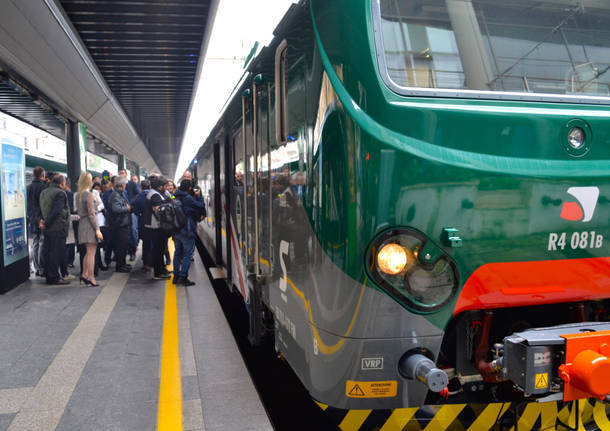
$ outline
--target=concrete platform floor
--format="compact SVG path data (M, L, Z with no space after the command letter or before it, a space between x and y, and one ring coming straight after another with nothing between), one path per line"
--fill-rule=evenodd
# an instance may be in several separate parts
M0 430L153 430L158 429L187 430L271 430L271 425L249 376L200 259L197 255L190 276L197 284L189 288L179 287L175 290L180 369L178 386L181 390L170 406L181 405L182 424L169 424L159 418L160 371L163 342L165 301L168 284L140 271L141 263L136 260L132 274L101 272L98 281L103 287L84 287L75 282L68 286L46 286L43 279L35 278L0 297Z

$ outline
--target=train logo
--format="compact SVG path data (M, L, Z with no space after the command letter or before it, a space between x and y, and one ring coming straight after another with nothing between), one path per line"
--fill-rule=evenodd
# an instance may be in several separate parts
M575 221L589 222L593 217L599 197L599 187L572 187L567 190L567 193L576 198L577 202L564 202L560 215L564 220Z

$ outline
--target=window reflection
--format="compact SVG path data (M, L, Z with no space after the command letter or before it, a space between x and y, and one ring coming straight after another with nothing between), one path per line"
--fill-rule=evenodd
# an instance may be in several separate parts
M610 4L589 1L567 2L562 0L532 1L524 0L380 0L382 33L388 75L393 82L402 87L460 89L610 96Z

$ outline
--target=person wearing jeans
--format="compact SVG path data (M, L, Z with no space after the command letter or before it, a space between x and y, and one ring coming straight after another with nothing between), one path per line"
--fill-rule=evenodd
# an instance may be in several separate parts
M175 199L180 201L182 205L182 209L186 217L186 225L177 233L173 237L175 248L173 263L174 269L174 276L173 283L186 286L194 285L195 283L188 279L188 273L195 248L196 228L198 222L205 217L205 207L202 200L195 200L192 195L193 191L193 181L184 179L181 183L179 188L174 194Z

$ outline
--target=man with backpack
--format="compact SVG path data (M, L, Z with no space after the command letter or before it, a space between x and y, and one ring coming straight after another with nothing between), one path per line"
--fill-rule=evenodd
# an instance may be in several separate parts
M152 252L153 278L158 280L172 278L165 266L163 260L163 254L169 235L166 231L165 226L162 230L161 209L168 202L164 196L164 188L168 181L165 177L151 176L150 178L151 188L150 192L146 196L146 204L144 212L144 235L152 239Z
M174 270L174 276L173 283L179 285L190 286L196 284L188 279L188 273L195 247L196 231L197 223L206 213L203 201L194 199L192 195L193 183L191 180L183 179L178 190L174 194L175 200L181 204L176 206L177 211L182 211L185 217L185 225L174 233L173 238L175 245L175 250L173 262Z
M109 199L109 208L111 229L115 240L114 247L116 263L116 272L120 272L127 273L131 271L131 266L126 263L126 257L128 246L128 240L129 230L131 223L131 208L124 193L125 187L127 181L125 177L118 175L115 179L114 189Z

